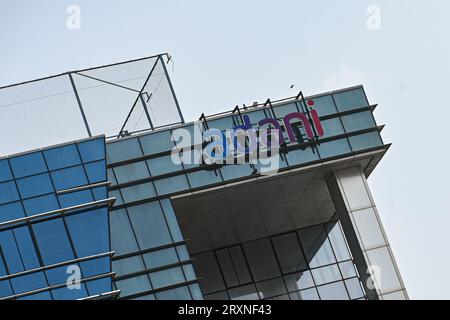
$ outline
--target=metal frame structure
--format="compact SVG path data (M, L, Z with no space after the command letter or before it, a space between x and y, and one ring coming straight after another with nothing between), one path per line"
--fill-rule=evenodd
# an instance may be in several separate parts
M171 60L171 56L166 53L89 68L69 71L55 75L8 85L0 87L0 117L2 113L2 108L20 108L22 103L35 109L38 113L48 107L47 99L56 98L63 95L69 100L57 101L55 107L61 110L68 107L78 109L80 117L80 125L77 117L69 117L64 119L54 118L49 119L47 124L43 123L44 133L46 126L50 127L57 123L77 123L77 135L72 138L78 140L80 136L93 137L99 133L109 135L93 123L107 124L111 121L103 111L99 112L94 110L100 101L103 108L110 109L114 113L109 104L113 103L116 110L121 109L127 115L120 124L115 123L111 125L111 130L116 127L121 129L111 137L117 138L136 132L134 131L152 130L159 127L184 123L184 119L165 64ZM105 92L100 90L112 90L113 87L123 89L124 95L127 99L136 95L131 105L126 104L122 105L123 101L115 101L114 97L102 96ZM133 124L129 124L129 120L137 105L143 113L138 119L139 125L143 115L146 122L137 130L133 130ZM160 78L158 86L150 89L146 87L153 76ZM89 81L95 81L99 84L85 88L80 88L80 82L84 80ZM55 79L62 88L61 92L50 92L55 89L54 83L49 83L48 88L46 82ZM99 94L90 92L88 97L83 96L83 89L95 89L100 86ZM159 100L155 111L150 104L155 98ZM124 79L128 75L138 73L140 77ZM52 145L57 143L44 141L41 145ZM132 81L134 88L122 83ZM106 91L106 96L112 92L120 95L120 92L112 91ZM19 113L13 113L17 115L17 121L22 121ZM141 83L137 82L145 76L145 82ZM138 64L141 60L143 63L142 67ZM27 87L36 83L36 87ZM23 85L23 93L19 87ZM96 101L88 101L89 97ZM164 84L159 88L160 81ZM162 101L163 97L170 100ZM101 122L104 115L106 120ZM151 63L151 69L147 69ZM23 112L29 112L25 108ZM131 126L131 130L125 126ZM144 64L148 60L148 65ZM69 96L72 91L73 96ZM95 74L97 70L99 75Z

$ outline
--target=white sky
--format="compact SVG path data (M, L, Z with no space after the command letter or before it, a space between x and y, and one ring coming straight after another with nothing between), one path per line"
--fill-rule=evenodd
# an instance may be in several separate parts
M375 114L378 123L387 125L382 134L386 142L392 142L393 146L368 180L411 299L450 299L450 252L449 248L450 210L446 181L450 181L449 127L447 118L450 114L446 97L450 78L450 44L448 40L450 3L445 0L420 1L416 0L266 1L257 0L241 1L139 1L127 0L31 1L0 1L0 86L72 70L132 59L168 51L173 57L175 64L169 71L186 120L196 120L202 112L213 113L228 110L239 104L294 95L301 89L308 95L363 83L370 102L380 104ZM71 30L66 27L67 6L75 3L81 8L81 30ZM372 30L367 27L368 5L377 5L381 11L380 30ZM3 134L3 139L13 137Z

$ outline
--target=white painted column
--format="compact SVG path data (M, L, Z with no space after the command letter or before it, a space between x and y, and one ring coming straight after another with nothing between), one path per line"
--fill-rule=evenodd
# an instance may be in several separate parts
M350 232L349 242L356 234L357 241L362 252L362 256L356 252L356 256L364 257L365 266L369 268L373 284L367 283L368 286L374 286L379 299L387 300L391 299L400 300L409 299L401 277L378 213L365 176L360 167L353 167L336 171L329 177L328 182L330 190L338 215L341 220L346 235ZM353 251L357 250L353 244ZM348 229L352 227L353 230Z

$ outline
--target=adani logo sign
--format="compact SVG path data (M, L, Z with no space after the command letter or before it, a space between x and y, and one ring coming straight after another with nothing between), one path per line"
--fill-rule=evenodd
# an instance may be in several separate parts
M317 137L320 137L324 135L324 131L319 118L317 111L312 108L309 113L311 121L310 122L306 113L294 112L287 115L283 118L282 122L289 139L291 143L298 142L294 130L293 122L297 128L300 126L304 128L307 138L311 140ZM280 145L284 143L284 138L281 126L278 120L274 118L266 118L258 121L258 126L262 127L266 125L272 126L276 130L278 130L279 134L278 143ZM253 129L249 117L244 114L243 119L244 125L233 127L233 131L241 130L248 131ZM307 104L312 107L315 103L310 99Z
M292 143L304 143L305 139L298 140L299 135L306 136L306 140L312 140L324 135L324 130L320 121L317 111L311 108L315 104L311 99L307 103L310 109L306 113L296 112L288 114L281 119L271 118L260 119L257 124L252 124L248 115L242 115L242 125L236 126L231 129L223 130L212 128L205 130L202 122L195 122L193 132L183 128L178 129L173 132L173 139L176 145L172 151L172 161L177 164L241 164L248 163L255 164L262 174L265 167L268 172L279 169L279 147L288 140Z

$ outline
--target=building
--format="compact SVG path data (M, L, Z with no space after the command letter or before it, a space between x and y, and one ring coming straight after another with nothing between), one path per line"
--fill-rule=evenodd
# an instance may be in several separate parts
M369 103L362 85L307 97L299 96L236 109L218 115L202 116L200 121L185 123L172 87L165 64L171 60L166 54L126 63L71 72L38 81L0 88L0 106L28 103L10 97L24 86L40 86L43 81L66 81L69 91L52 91L55 100L67 93L64 104L79 112L83 132L55 138L70 140L51 147L5 156L0 161L0 295L4 299L275 299L307 300L316 299L404 299L408 297L366 180L389 148L379 135L384 126L377 125L372 112L378 106ZM259 158L249 159L245 153L240 163L193 161L209 145L202 138L209 128L226 132L239 128L245 132L269 123L280 128L280 146L277 150L277 169L266 173ZM119 126L110 118L99 121L91 106L106 100L116 110L126 109ZM194 140L180 140L179 132L193 133ZM182 151L183 162L174 162L174 151ZM106 128L108 124L119 133L112 137ZM131 71L141 73L141 77L131 77ZM146 68L136 67L145 62L150 62Z

